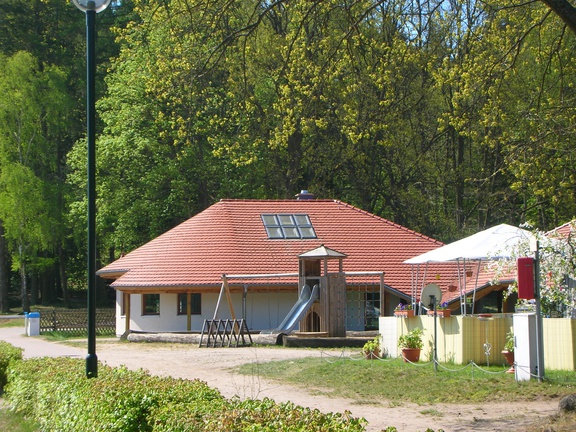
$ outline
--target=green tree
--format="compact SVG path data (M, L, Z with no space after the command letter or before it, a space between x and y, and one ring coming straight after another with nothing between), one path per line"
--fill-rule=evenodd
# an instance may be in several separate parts
M479 151L464 131L477 117L461 121L455 98L475 100L459 91L451 69L472 63L463 44L480 25L470 20L471 29L456 38L456 20L466 13L456 9L448 19L435 11L435 5L407 10L405 4L364 1L342 6L337 2L211 2L209 8L202 2L180 0L156 7L142 2L137 10L142 19L120 35L124 48L108 80L109 93L99 106L108 129L100 142L103 180L101 192L108 203L101 203L105 224L102 229L113 234L116 249L146 240L160 215L188 216L178 207L188 200L189 208L202 209L216 196L291 197L301 188L310 188L321 196L335 196L430 234L452 233L463 227L477 212L471 200L478 195L468 191L467 179L473 176ZM435 73L451 55L459 61L446 63L447 76ZM479 100L469 111L482 108Z
M0 215L4 225L9 247L12 253L12 261L14 269L20 271L22 307L24 311L29 311L28 287L27 283L28 277L27 264L35 259L40 250L47 247L50 236L50 222L46 214L46 205L42 191L43 187L42 183L29 168L21 164L4 164L0 178Z
M68 280L77 281L76 274L85 273L85 243L75 242L71 232L83 232L85 225L80 226L69 212L70 192L65 184L68 171L66 156L74 143L85 131L84 109L85 101L85 17L72 3L59 0L5 0L0 3L0 52L8 58L22 51L30 53L37 61L36 67L38 74L53 74L56 69L60 72L59 91L65 93L58 116L47 121L53 127L43 129L42 133L53 143L51 157L45 159L52 164L50 168L34 166L34 173L48 185L44 191L49 195L50 215L54 222L52 228L55 238L48 249L41 252L34 263L28 266L33 274L32 289L34 295L35 282L41 281L43 302L51 301L61 294L68 303ZM130 20L132 9L132 0L112 1L111 6L97 18L98 41L97 46L97 62L98 66L97 93L104 92L103 77L108 66L108 59L118 54L118 45L114 40L113 28L124 28ZM56 128L56 121L61 121Z
M25 52L18 52L12 56L2 58L0 69L0 203L0 214L14 267L21 271L22 301L24 309L28 309L26 266L30 263L38 263L39 252L54 246L61 228L60 223L62 210L59 206L61 193L59 184L58 141L66 135L70 109L70 100L66 93L65 76L58 68L46 67L41 71L37 60Z
M518 223L537 216L544 225L570 215L571 166L558 155L570 153L572 64L570 54L572 36L554 27L558 20L540 1L519 7L512 2L444 2L322 1L269 2L176 0L162 3L137 2L133 21L117 34L122 49L107 78L107 93L98 106L106 128L98 144L99 182L99 228L109 255L135 247L222 197L289 198L304 187L323 197L336 197L440 239L449 240L499 222ZM84 152L80 143L69 156L74 184L82 184Z
M486 147L502 149L503 161L491 172L503 174L510 179L507 183L518 204L515 212L522 221L527 221L544 229L550 229L573 218L576 212L574 191L576 187L576 173L574 169L575 148L572 138L574 131L574 35L557 25L557 21L543 5L537 4L520 8L505 8L500 2L494 6L498 13L484 33L485 39L493 41L494 46L507 47L499 53L494 49L490 59L484 62L496 79L487 91L490 97L480 113L480 122L485 132L478 137Z

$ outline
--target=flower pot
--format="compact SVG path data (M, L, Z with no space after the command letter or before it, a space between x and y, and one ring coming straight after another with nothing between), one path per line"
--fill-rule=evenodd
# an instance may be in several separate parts
M373 351L369 352L365 352L365 358L368 360L375 360L379 358L379 354L377 351Z
M448 287L448 291L451 292L456 292L457 290L457 285L449 285Z
M419 361L420 354L421 350L420 348L402 348L402 355L404 362L408 362L415 363Z
M471 270L467 270L466 272L466 276L468 277L472 277L473 273L473 271Z
M414 310L397 310L393 312L396 317L406 318L413 317L414 315Z
M449 309L438 309L440 310L436 310L437 316L441 318L446 318L451 316L451 310ZM430 316L434 316L434 312L433 311L429 311L426 313Z
M514 356L514 352L512 351L503 350L501 353L503 354L507 363L511 366L506 373L515 373L514 364L515 357Z

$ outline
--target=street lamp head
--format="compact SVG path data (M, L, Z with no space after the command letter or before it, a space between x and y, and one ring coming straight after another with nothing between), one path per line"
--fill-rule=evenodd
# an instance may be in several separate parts
M94 11L97 13L101 12L106 9L111 2L111 0L72 0L72 3L79 9L84 12L90 11Z

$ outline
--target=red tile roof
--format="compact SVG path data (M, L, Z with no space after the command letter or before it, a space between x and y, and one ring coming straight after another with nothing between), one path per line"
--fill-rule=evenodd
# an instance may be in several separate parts
M562 237L567 238L572 235L573 236L576 229L576 219L555 228L547 233L545 234L548 236L553 237L558 236Z
M103 268L98 272L102 277L117 278L112 286L116 288L159 288L221 285L221 274L245 274L298 273L298 255L323 245L348 255L343 261L344 271L384 271L386 285L410 295L413 277L410 266L402 263L407 259L439 247L442 243L394 223L337 200L222 200L195 216ZM261 217L263 213L282 214L308 214L317 235L317 239L289 240L268 238Z

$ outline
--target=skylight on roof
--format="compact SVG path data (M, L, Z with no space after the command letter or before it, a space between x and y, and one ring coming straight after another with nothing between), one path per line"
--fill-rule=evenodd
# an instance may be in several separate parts
M261 214L262 220L269 239L312 239L316 238L316 234L310 220L309 216L305 214Z

